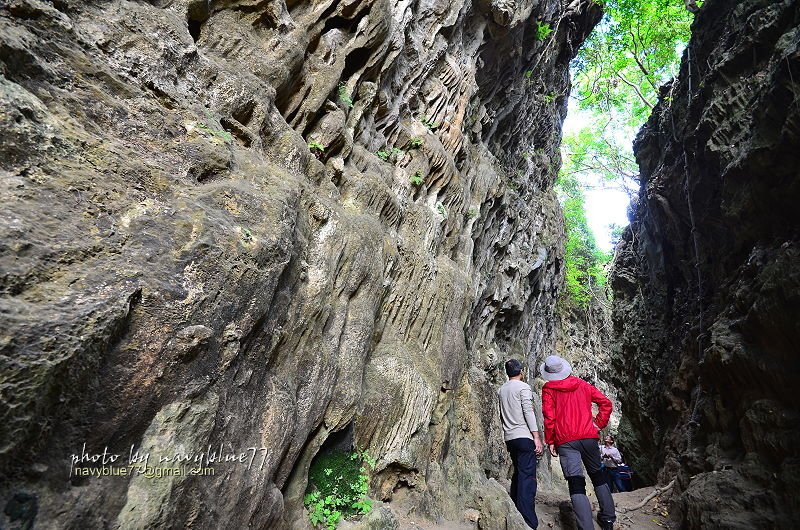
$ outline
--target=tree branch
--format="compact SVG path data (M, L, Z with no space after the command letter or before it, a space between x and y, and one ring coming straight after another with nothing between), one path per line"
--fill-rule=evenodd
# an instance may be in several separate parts
M628 31L632 39L633 44L634 48L633 53L633 57L635 61L639 68L645 76L646 79L651 86L657 93L658 89L652 80L651 75L649 71L642 62L639 56L639 49L637 41L636 36L630 28ZM637 33L638 31L638 23L637 25Z
M642 94L637 86L625 78L620 72L616 72L615 75L633 89L641 100L652 110L655 106L649 102Z

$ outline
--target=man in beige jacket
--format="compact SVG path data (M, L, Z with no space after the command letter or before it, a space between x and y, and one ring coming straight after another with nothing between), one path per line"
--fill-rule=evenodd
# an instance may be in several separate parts
M538 519L535 513L536 479L536 469L537 457L543 453L543 447L533 406L533 397L531 387L522 381L522 365L517 359L510 359L505 364L505 370L509 380L497 391L499 402L505 442L514 466L511 484L510 496L528 526L534 529L538 527Z

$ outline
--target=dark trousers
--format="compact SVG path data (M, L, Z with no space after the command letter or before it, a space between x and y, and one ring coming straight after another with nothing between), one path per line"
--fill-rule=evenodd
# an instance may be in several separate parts
M511 457L514 468L511 483L510 496L516 507L529 527L535 529L539 526L534 506L537 488L536 475L536 461L535 446L532 439L524 438L518 438L506 441L506 445Z
M628 491L623 482L622 477L620 473L617 468L607 468L606 469L609 482L609 486L613 486L617 492L623 492Z

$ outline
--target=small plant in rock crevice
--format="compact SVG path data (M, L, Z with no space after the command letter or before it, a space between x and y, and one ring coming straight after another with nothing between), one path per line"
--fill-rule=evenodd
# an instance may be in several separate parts
M309 470L309 486L303 501L308 511L310 523L315 526L321 525L329 530L333 530L344 517L368 514L372 508L372 501L367 498L369 477L369 471L375 468L376 462L367 451L356 450L350 453L342 451L335 451L316 457Z
M232 135L228 131L217 129L213 127L202 121L195 122L195 127L204 133L220 139L227 143L231 143L233 139Z
M308 147L312 152L316 151L319 153L324 153L325 149L325 146L321 143L317 141L313 140L308 141Z
M415 186L419 186L423 184L425 180L425 178L420 170L417 170L410 178L410 182Z
M553 33L553 29L549 23L543 22L537 23L536 34L536 40L543 41Z
M346 84L342 81L338 86L337 93L339 99L346 108L352 108L354 104L353 100L348 92Z
M410 140L410 145L412 149L416 149L420 148L423 144L424 143L423 139L418 137L415 137Z
M431 131L434 131L439 128L441 124L435 123L432 118L428 117L429 116L424 116L424 117L420 119L420 122L427 128Z
M376 155L382 160L388 162L388 161L397 162L405 155L405 151L401 149L397 148L392 148L388 150L383 149L376 152Z

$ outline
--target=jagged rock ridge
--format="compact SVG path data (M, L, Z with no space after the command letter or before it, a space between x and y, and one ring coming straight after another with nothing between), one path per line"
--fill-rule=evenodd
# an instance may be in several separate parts
M615 329L619 338L614 360L615 382L623 402L622 428L628 457L647 478L665 483L675 477L678 496L672 516L685 528L794 528L800 508L797 495L800 457L800 424L796 392L800 378L797 353L800 349L800 241L799 237L800 163L800 5L793 1L750 0L739 2L708 0L698 14L678 79L663 89L659 105L637 139L635 150L641 171L641 191L632 212L632 224L618 249L613 277Z
M399 486L414 489L425 512L457 518L466 506L481 511L484 528L513 528L522 524L498 482L508 469L492 396L502 355L540 356L553 346L553 309L561 274L562 221L552 187L559 164L558 146L569 86L568 62L601 13L591 2L532 1L278 0L140 2L12 0L0 6L0 165L4 210L0 219L0 467L5 517L35 517L35 524L50 528L303 527L301 505L309 463L333 432L349 434L379 460L372 491L387 500ZM85 443L89 451L127 453L130 446L157 454L179 447L267 448L257 474L240 465L220 465L214 477L69 479L69 457ZM539 23L555 30L542 41L536 38Z

